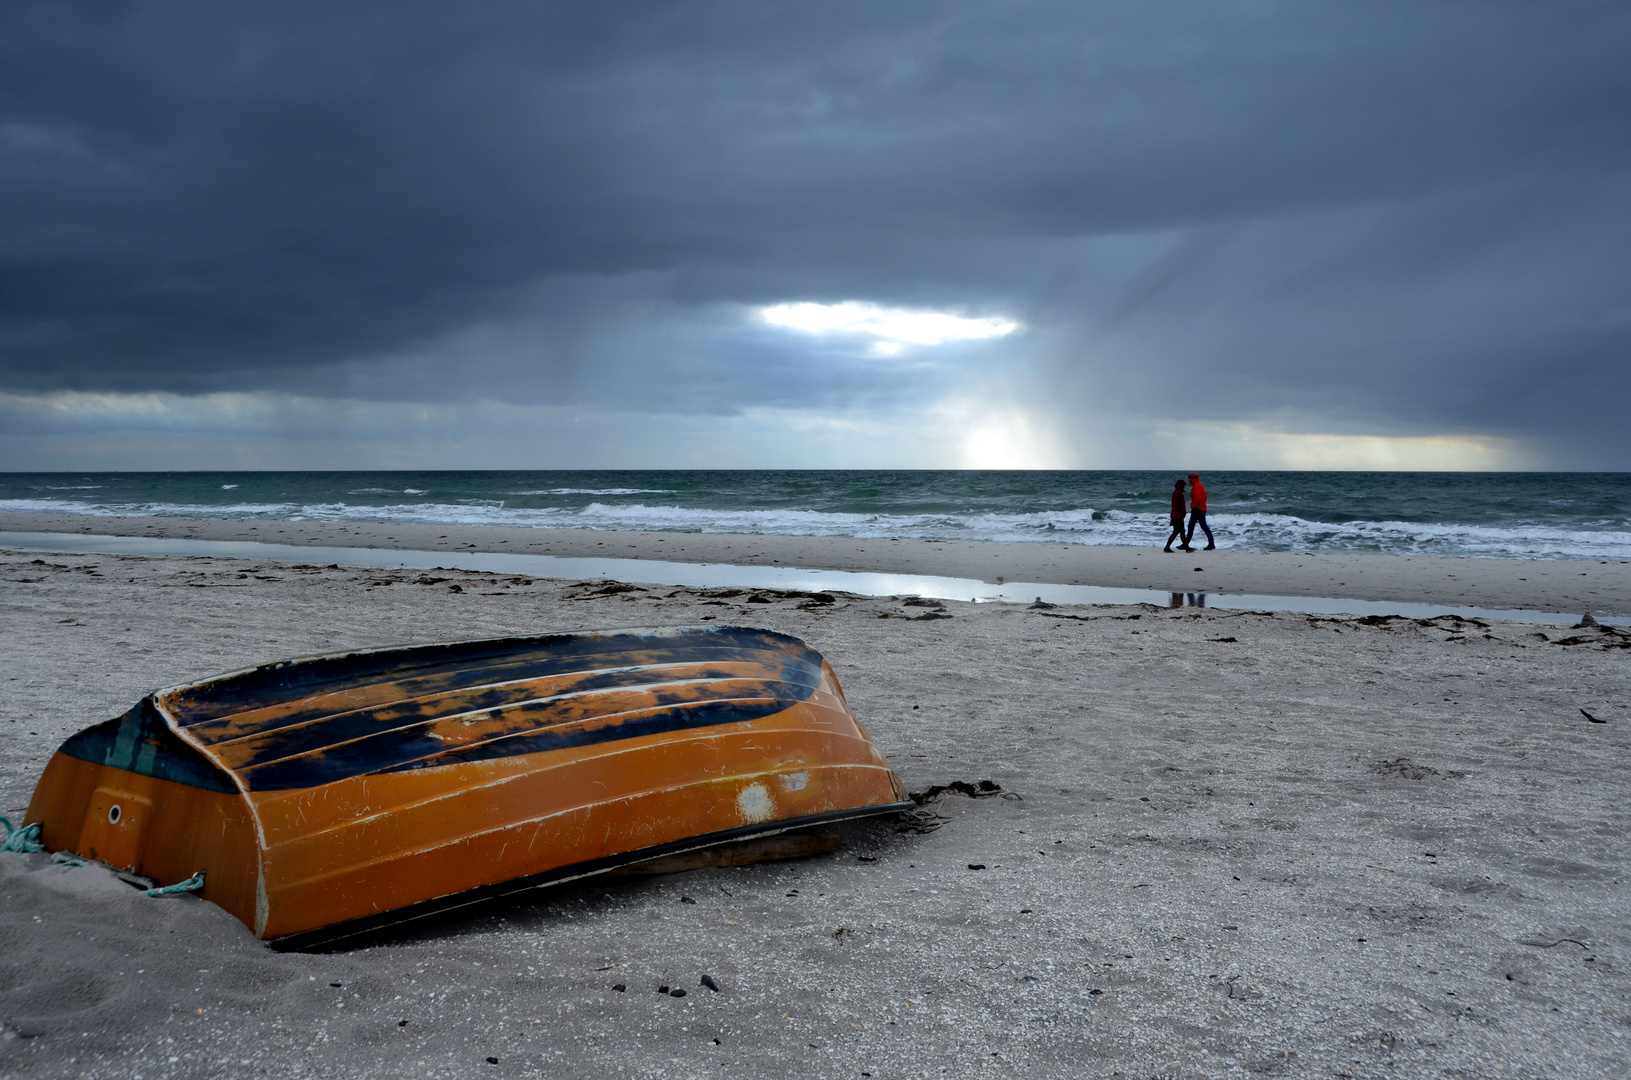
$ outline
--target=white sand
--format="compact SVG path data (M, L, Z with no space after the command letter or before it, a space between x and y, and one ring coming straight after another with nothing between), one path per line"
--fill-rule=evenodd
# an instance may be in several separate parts
M1631 904L1627 897L1631 651L1614 631L1115 609L947 604L950 620L906 621L927 610L880 598L811 609L661 588L583 600L571 584L466 574L366 573L274 564L0 553L0 807L20 810L51 751L74 730L121 712L152 688L265 660L355 646L558 629L732 621L800 634L832 659L850 699L910 788L991 777L1025 801L946 799L947 825L926 837L875 829L842 853L797 863L591 883L337 955L272 954L222 911L192 897L150 901L93 867L61 869L36 858L0 854L0 1075L24 1077L913 1076L1623 1076L1631 1056ZM1523 596L1508 582L1463 602L1515 606ZM689 988L682 1000L654 993L660 982ZM693 554L705 538L667 538Z

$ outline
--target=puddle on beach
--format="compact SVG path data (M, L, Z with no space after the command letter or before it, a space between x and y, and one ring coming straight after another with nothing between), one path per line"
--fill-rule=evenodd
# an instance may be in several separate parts
M836 591L869 596L908 596L979 602L1029 603L1037 599L1056 605L1138 605L1280 611L1328 615L1396 615L1420 619L1445 614L1515 622L1549 623L1572 622L1580 615L1512 609L1490 609L1405 602L1252 594L1182 593L1144 589L1018 582L992 583L953 577L609 558L586 558L500 553L428 551L185 539L0 531L0 548L48 553L229 558L386 569L456 569L563 579L614 579L631 583L695 587L732 587L810 591ZM1599 622L1626 625L1631 618L1599 617Z

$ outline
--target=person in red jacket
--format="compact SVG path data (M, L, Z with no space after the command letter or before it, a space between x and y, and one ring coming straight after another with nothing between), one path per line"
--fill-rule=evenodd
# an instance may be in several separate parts
M1204 550L1212 550L1216 547L1214 537L1206 521L1207 500L1205 488L1200 479L1198 472L1191 472L1189 476L1190 496L1190 513L1187 533L1184 540L1184 551L1192 550L1191 544L1197 524L1205 533L1209 541Z
M1185 481L1179 478L1175 483L1171 496L1170 520L1171 530L1163 550L1169 553L1173 550L1172 543L1174 539L1180 540L1182 550L1189 551L1185 537L1185 518L1186 514L1185 497Z

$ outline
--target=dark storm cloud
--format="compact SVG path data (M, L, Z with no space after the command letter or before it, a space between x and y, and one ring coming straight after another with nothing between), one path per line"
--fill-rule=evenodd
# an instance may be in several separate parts
M1029 365L1067 401L1115 394L1131 408L1161 409L1176 369L1217 408L1258 416L1289 409L1401 427L1556 431L1580 387L1625 389L1631 132L1631 12L1620 4L875 4L654 3L642 5L76 4L15 2L0 10L0 383L13 390L295 390L429 399L467 394L606 401L623 395L690 410L720 401L839 403L916 394L981 356ZM788 299L857 299L1011 312L1036 331L1002 353L971 348L935 375L834 354L761 330L733 334L749 304Z

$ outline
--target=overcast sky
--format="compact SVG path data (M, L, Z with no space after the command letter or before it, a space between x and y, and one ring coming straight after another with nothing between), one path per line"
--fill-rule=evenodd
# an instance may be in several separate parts
M1623 3L1102 3L881 3L361 4L11 3L0 6L0 468L697 467L1631 467L1631 6Z

